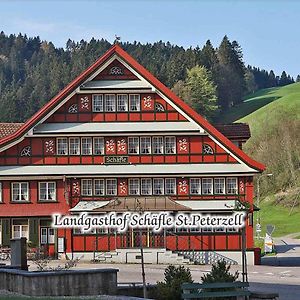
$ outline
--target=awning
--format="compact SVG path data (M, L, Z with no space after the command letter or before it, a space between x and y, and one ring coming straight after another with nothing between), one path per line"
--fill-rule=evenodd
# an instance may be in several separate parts
M70 212L90 212L94 213L113 212L142 211L190 211L213 212L220 212L231 211L235 209L237 200L175 200L170 197L126 197L122 198L117 198L109 200L87 201L80 201L74 208L70 209Z
M197 132L198 134L203 133L204 135L204 130L200 126L195 124L191 122L141 122L136 126L129 122L93 122L89 123L44 123L39 125L34 128L34 134L56 134L60 135L76 133L81 133L88 134L86 133L112 134L116 134L120 135L120 129L123 135L130 133L142 133L146 134L155 133L162 133L171 132L175 134L176 132L180 133L185 132Z

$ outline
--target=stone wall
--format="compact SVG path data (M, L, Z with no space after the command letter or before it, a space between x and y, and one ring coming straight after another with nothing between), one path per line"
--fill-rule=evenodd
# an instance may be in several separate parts
M118 293L117 288L117 275L118 269L103 269L81 270L52 271L48 272L34 272L12 269L0 268L0 290L4 290L30 296L71 296L94 295L104 294L107 295L115 295Z

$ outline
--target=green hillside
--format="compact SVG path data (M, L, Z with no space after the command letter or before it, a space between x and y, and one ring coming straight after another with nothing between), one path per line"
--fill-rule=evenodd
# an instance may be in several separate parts
M244 150L252 157L266 165L268 173L273 173L273 177L265 177L260 180L261 194L261 221L264 231L266 224L273 224L277 227L273 235L280 236L295 232L300 232L300 227L296 225L300 218L300 118L300 83L295 83L283 87L264 89L246 97L244 101L241 105L234 107L219 117L217 121L221 123L238 122L244 122L250 125L251 133L251 137L244 147Z

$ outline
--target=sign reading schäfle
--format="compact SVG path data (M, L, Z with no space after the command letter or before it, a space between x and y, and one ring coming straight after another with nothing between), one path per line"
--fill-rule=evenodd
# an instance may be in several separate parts
M128 164L128 156L105 156L104 159L104 163L107 164Z

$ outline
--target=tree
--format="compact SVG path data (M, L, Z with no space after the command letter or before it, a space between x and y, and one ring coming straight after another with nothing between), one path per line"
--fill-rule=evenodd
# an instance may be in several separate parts
M297 75L296 82L300 82L300 75Z
M256 84L254 74L248 69L245 74L246 89L247 93L253 93L258 89Z
M203 116L210 119L214 116L218 108L216 90L216 86L213 82L211 77L211 73L205 67L201 66L196 66L191 69L187 71L187 77L185 82L179 82L173 87L173 91L177 93L179 97L180 97L198 112Z
M288 77L286 72L284 71L283 71L280 78L279 83L280 86L284 86L289 84L291 83L289 78Z

